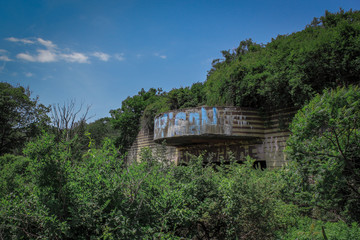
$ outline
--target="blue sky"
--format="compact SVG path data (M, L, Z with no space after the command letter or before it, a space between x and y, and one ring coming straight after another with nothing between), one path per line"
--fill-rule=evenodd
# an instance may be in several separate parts
M212 59L221 58L220 51L236 48L241 40L251 38L256 42L265 44L280 34L288 34L301 30L315 18L324 15L325 9L336 13L340 8L360 10L360 0L324 0L280 1L240 0L236 1L218 0L170 0L164 1L138 0L118 1L104 0L100 1L86 0L46 0L42 1L12 0L0 0L0 81L29 86L34 96L38 95L44 105L63 103L73 98L79 103L91 106L90 114L95 115L90 121L109 115L109 110L120 108L122 100L137 93L142 87L146 90L152 87L161 88L166 91L183 86L189 86L193 83L205 81L207 72L211 67Z

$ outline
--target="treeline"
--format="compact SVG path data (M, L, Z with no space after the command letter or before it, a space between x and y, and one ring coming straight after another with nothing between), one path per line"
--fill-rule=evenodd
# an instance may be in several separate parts
M0 156L7 154L21 155L26 144L36 139L44 133L53 134L57 142L62 142L77 138L72 147L72 151L77 153L79 159L88 146L89 139L87 135L90 134L93 140L93 144L100 147L104 138L116 139L119 135L117 130L112 127L109 117L96 120L95 122L88 124L89 117L88 114L89 106L85 107L81 104L77 104L75 100L68 100L62 104L58 104L51 106L45 106L39 102L39 97L32 97L30 89L19 86L14 86L5 82L0 82Z
M324 17L316 19L302 31L274 39L267 45L256 44L250 40L242 41L237 49L223 52L223 59L214 60L205 82L164 92L160 89L141 90L137 95L125 99L119 109L110 111L111 117L103 118L87 125L87 111L82 112L73 101L51 107L42 105L37 98L32 98L29 89L0 82L0 239L230 239L360 239L360 90L358 86L360 82L360 11L341 11L337 13L326 12ZM152 128L154 116L164 111L198 106L217 105L251 107L257 108L264 113L278 108L295 107L300 109L290 126L292 134L288 140L286 152L288 165L276 170L253 169L253 159L248 157L245 164L238 164L235 160L215 166L210 164L203 166L203 162L212 162L200 156L192 156L191 161L178 166L168 161L162 146L154 152L144 148L139 162L128 165L124 159L126 151L135 139L140 127Z

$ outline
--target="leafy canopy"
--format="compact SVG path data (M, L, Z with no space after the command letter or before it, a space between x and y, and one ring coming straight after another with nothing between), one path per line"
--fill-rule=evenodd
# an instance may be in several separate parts
M31 98L31 91L21 86L15 87L8 83L2 82L0 84L0 155L7 153L20 153L25 142L39 134L41 130L49 121L47 114L50 110L49 107L45 107L44 105L38 103L38 98Z
M289 159L295 162L292 171L294 175L298 175L299 183L298 193L306 200L309 205L318 207L326 211L335 213L336 218L355 221L360 221L360 118L360 91L359 87L350 86L347 88L338 88L334 90L324 91L323 95L318 95L296 115L290 127L292 134L287 143L287 151ZM306 192L311 193L306 196Z
M220 60L214 60L205 83L206 99L207 105L226 105L261 108L267 110L290 107L300 107L318 93L322 92L326 88L333 88L337 86L345 86L352 84L359 83L360 69L360 12L351 10L347 12L341 10L337 13L325 12L325 16L313 20L312 24L307 26L304 30L287 35L280 35L265 46L254 43L251 39L241 42L238 48L233 51L222 51L224 59Z

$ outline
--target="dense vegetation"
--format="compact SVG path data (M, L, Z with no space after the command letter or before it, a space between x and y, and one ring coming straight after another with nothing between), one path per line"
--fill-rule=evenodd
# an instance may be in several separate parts
M0 162L0 239L229 239L360 239L360 91L359 87L360 55L360 11L340 12L334 14L327 12L300 32L278 37L265 46L245 40L233 51L223 51L224 59L214 61L206 82L165 92L160 89L141 90L137 95L126 98L119 109L111 111L111 117L100 119L90 124L85 124L86 116L76 117L79 112L73 103L53 106L51 118L47 116L51 109L40 104L37 98L31 98L29 90L4 83L0 84L1 137ZM253 169L253 160L249 156L243 165L234 160L215 166L210 163L203 167L203 156L191 156L191 161L177 167L167 160L164 149L160 147L154 152L143 148L140 161L127 165L123 155L135 138L140 126L151 128L154 115L163 111L203 105L229 105L261 108L265 113L273 108L294 107L300 108L290 127L292 134L287 143L288 165L276 170Z
M301 106L308 101L317 93L321 93L323 89L358 83L360 70L360 15L358 11L340 12L336 14L326 12L324 16L314 20L302 31L287 35L280 35L265 46L254 43L250 40L242 41L237 49L232 52L223 50L224 61L215 60L205 85L207 96L207 104L222 104L249 107L263 108L267 110L288 107Z
M32 100L30 90L20 86L18 87L14 87L7 83L1 82L0 87L0 154L9 153L21 153L21 150L25 143L39 134L39 129L44 128L49 121L47 114L50 110L50 109L39 103L37 98L33 99Z

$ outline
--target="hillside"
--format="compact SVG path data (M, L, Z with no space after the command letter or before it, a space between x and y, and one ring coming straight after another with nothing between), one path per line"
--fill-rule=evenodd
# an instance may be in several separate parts
M265 45L256 43L250 39L242 41L236 49L222 51L223 58L213 60L212 67L208 72L207 79L204 83L195 83L190 87L184 87L165 92L160 89L141 90L137 95L128 98L122 102L121 108L111 111L113 125L120 130L120 136L117 140L118 145L127 149L134 140L139 129L140 123L152 129L154 116L165 111L200 106L233 106L257 108L265 113L272 110L292 107L300 108L313 97L325 89L360 83L360 11L339 11L337 14L326 11L324 16L315 19L301 31L286 35L280 35Z

